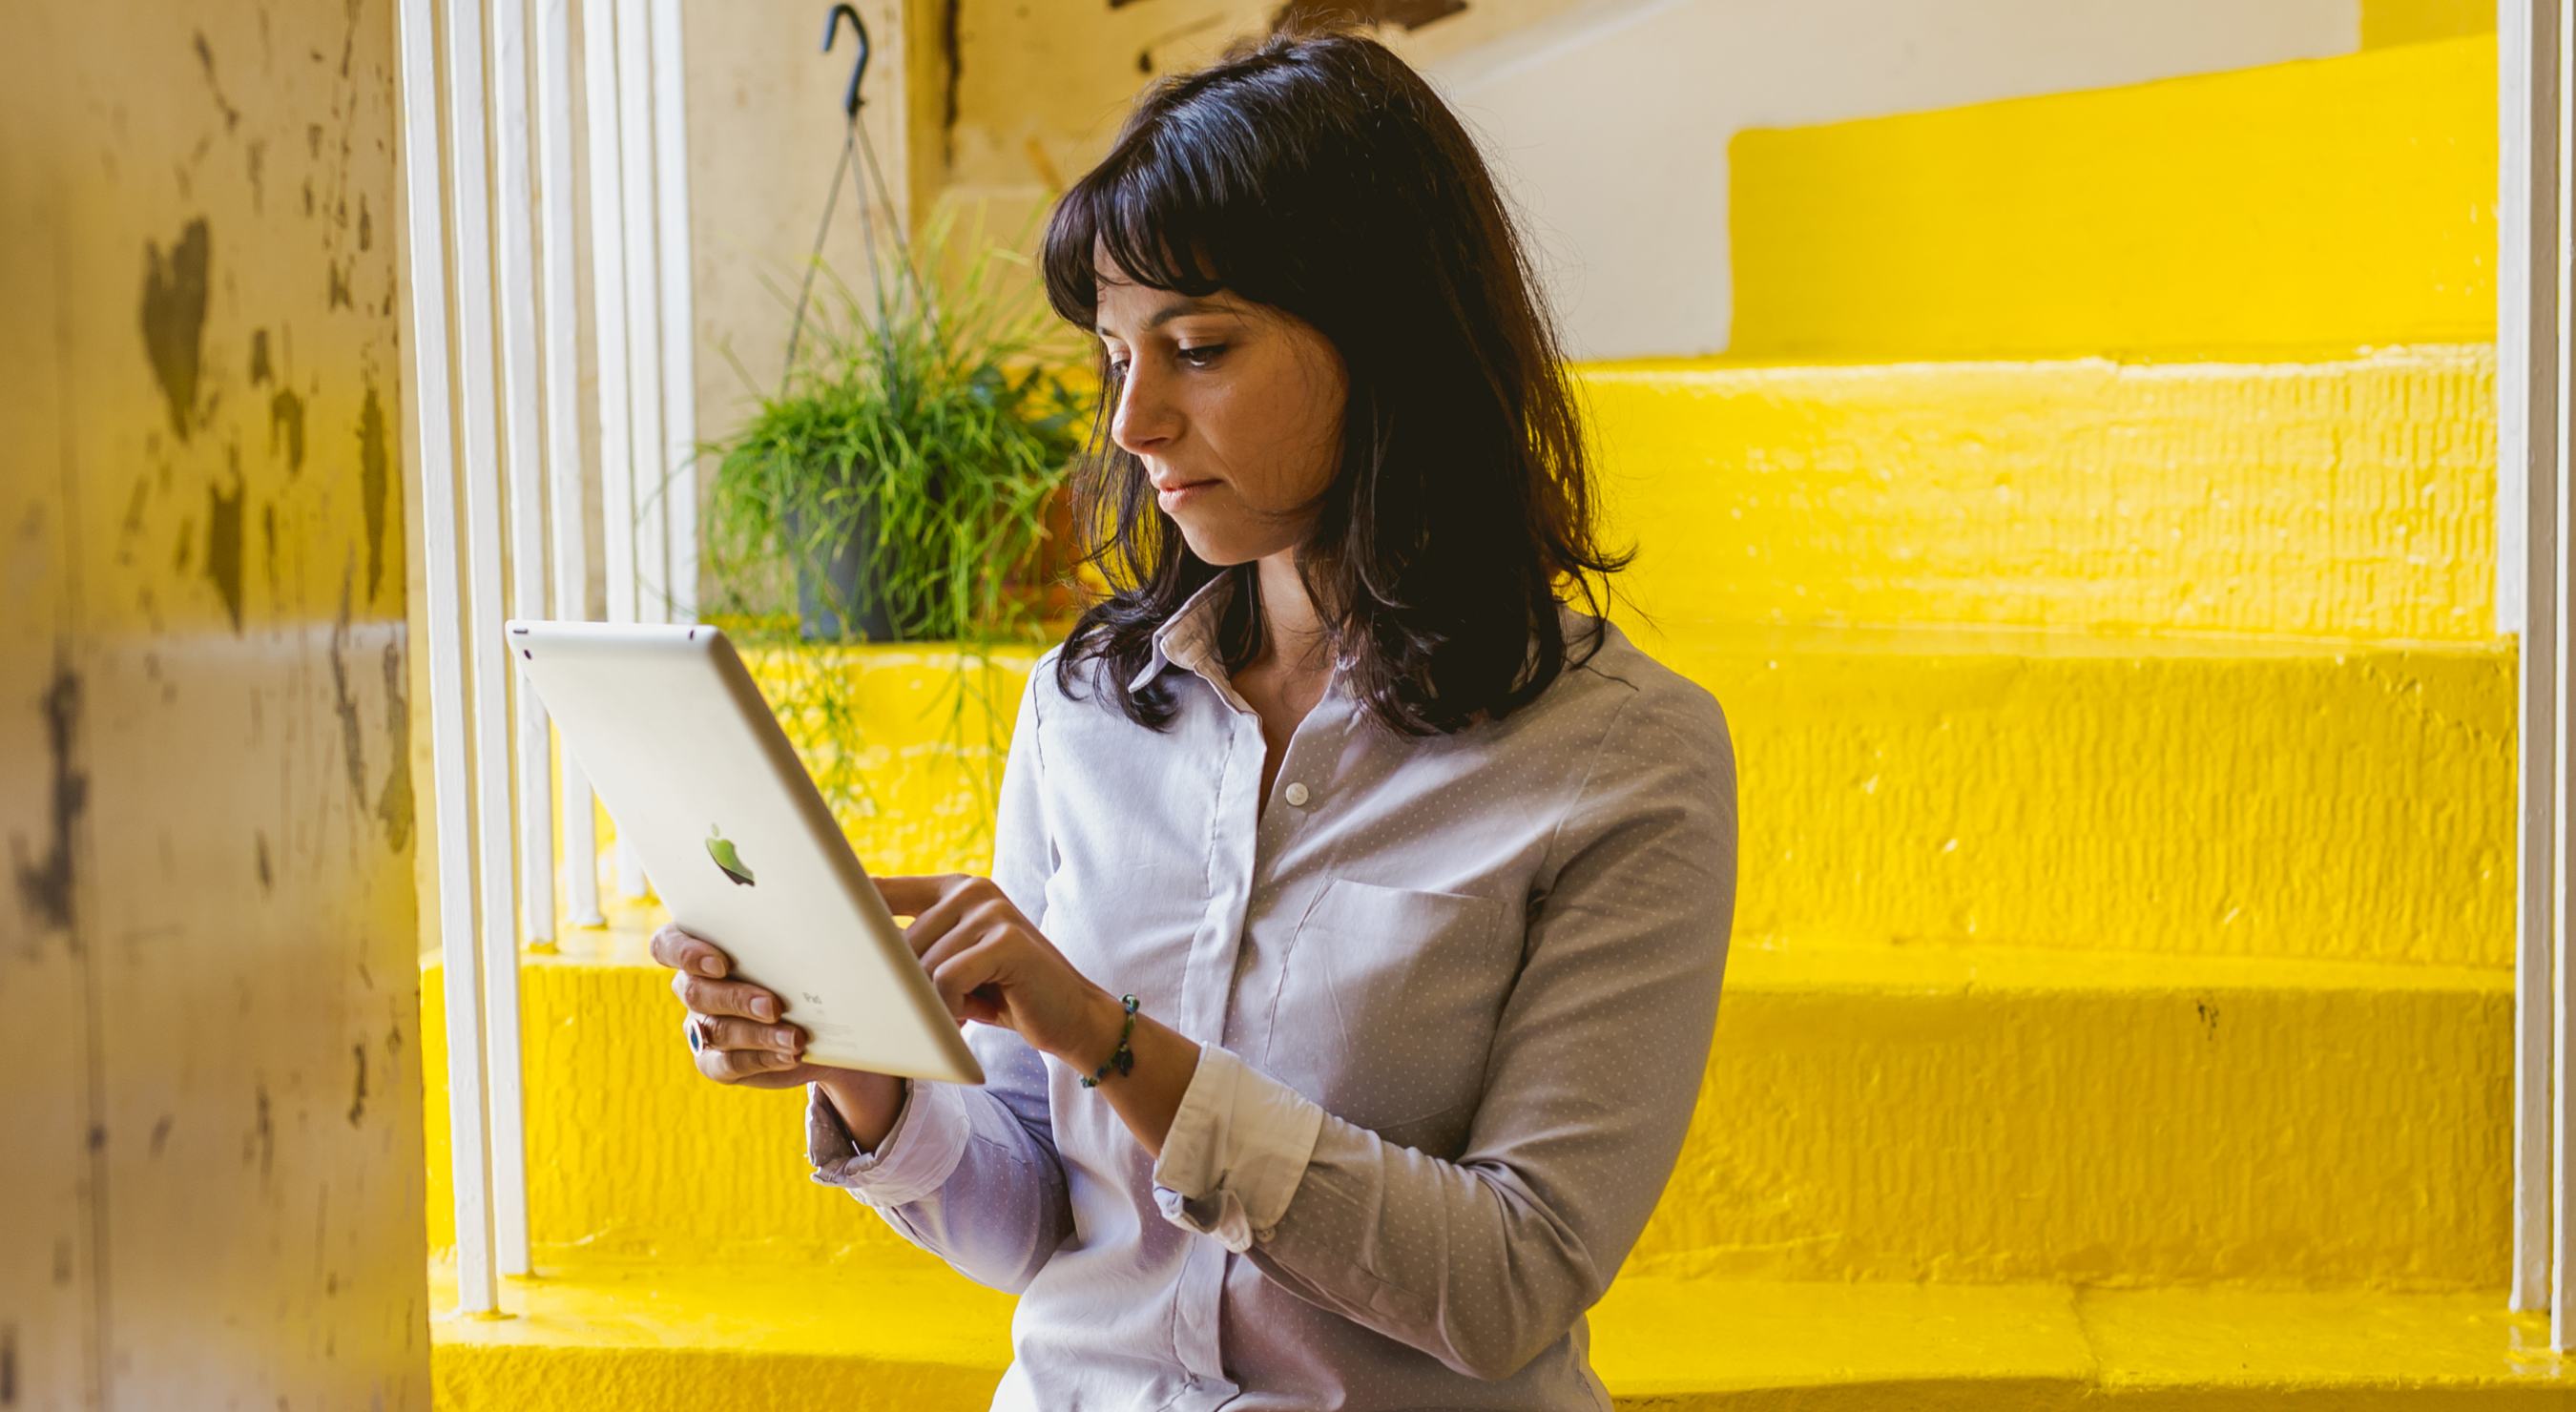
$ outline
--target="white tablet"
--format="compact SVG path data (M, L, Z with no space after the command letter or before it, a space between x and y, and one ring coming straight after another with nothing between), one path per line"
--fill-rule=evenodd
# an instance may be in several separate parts
M739 977L779 993L787 1006L783 1019L806 1030L810 1062L949 1082L981 1084L982 1071L747 671L723 633L712 627L513 621L505 625L511 656L538 696L677 924L725 950Z

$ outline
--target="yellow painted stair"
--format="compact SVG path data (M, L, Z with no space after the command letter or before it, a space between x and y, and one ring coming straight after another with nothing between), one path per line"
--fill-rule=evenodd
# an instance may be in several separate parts
M2511 999L2507 977L2489 968L2218 958L2129 957L1928 944L1856 948L1747 944L1736 948L1696 1119L1666 1198L1626 1267L1630 1274L1777 1280L2203 1282L2457 1290L2500 1283L2504 1275ZM658 968L584 957L535 962L523 975L533 1236L541 1256L798 1263L895 1246L895 1236L846 1197L805 1180L799 1093L730 1092L698 1079L677 1036L681 1012ZM452 1244L443 1141L434 1142L428 1198L432 1245ZM441 972L424 973L428 1072L442 1073ZM444 1138L445 1094L432 1085L428 1131Z
M1884 629L1702 623L1659 611L1626 624L1656 656L1709 688L1726 705L1739 754L1742 864L1735 932L1749 942L1986 944L2022 948L2502 967L2510 962L2514 652L2492 640L2395 646L2284 637L1917 627ZM819 776L840 792L854 847L879 872L983 867L990 796L977 790L1007 740L1009 712L1035 654L997 653L959 720L956 658L912 649L862 648L829 653L753 653L752 664ZM1636 571L1648 610L1699 568L1647 538ZM1674 523L1711 514L1686 502L1670 506Z
M2340 1292L2256 1295L2224 1290L2110 1290L2060 1285L1888 1285L1753 1283L1625 1278L1592 1313L1594 1363L1624 1412L1742 1412L1821 1408L2034 1412L2112 1404L2143 1409L2565 1408L2576 1402L2576 1375L2546 1350L2545 1318L2507 1315L2492 1297ZM1009 1298L970 1288L935 1260L907 1249L810 1266L567 1263L505 1287L506 1320L446 1320L433 1325L435 1405L452 1412L590 1412L605 1408L687 1408L694 1412L968 1412L985 1406L1009 1359ZM452 1274L433 1268L433 1298L452 1305Z
M1740 623L1993 625L2080 632L2480 644L2493 633L2494 413L2491 345L2414 347L2325 362L2146 364L2075 360L1747 368L1709 360L1587 369L1581 384L1599 430L1612 534L1639 551L1620 587L1669 636Z
M2243 357L2253 350L2292 350L2299 357L2378 346L2492 341L2495 327L2496 42L2492 34L2237 72L1805 128L1741 133L1730 146L1735 355L1780 360L2138 355Z

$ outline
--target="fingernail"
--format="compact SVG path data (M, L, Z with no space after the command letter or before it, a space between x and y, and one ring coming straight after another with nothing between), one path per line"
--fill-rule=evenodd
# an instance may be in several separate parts
M795 1031L791 1028L782 1027L774 1032L775 1041L782 1047L792 1052L798 1040Z
M777 1019L775 999L763 997L752 1002L756 1018L765 1021Z
M723 976L723 968L721 962L713 958L704 958L698 964L699 971L705 976L712 978Z

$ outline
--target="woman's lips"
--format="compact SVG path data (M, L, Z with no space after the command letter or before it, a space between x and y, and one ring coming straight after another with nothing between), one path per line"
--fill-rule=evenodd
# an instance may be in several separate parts
M1177 483L1157 488L1159 506L1167 510L1192 498L1198 494L1215 486L1217 482L1212 479Z

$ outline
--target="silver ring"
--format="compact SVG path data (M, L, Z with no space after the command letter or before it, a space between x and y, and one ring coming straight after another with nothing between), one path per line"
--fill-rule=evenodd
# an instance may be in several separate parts
M708 1017L691 1013L684 1021L684 1033L688 1044L693 1054L701 1052L711 1036L706 1035L706 1031Z

